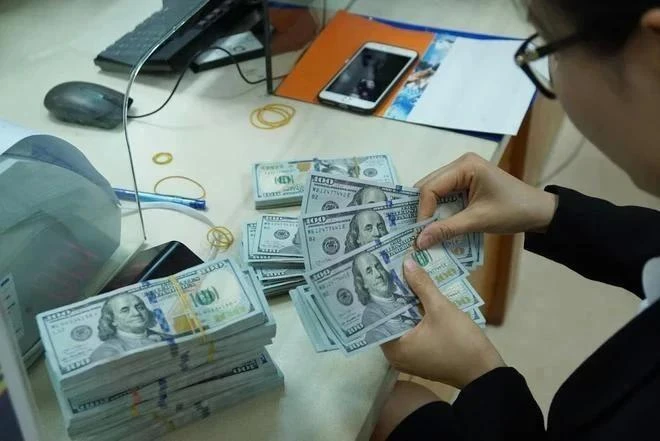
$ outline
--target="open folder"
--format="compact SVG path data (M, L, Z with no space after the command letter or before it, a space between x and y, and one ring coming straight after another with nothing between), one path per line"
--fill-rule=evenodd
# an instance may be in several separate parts
M535 87L514 63L514 55L520 44L520 40L441 30L425 31L391 25L340 10L325 28L280 86L276 93L280 96L318 104L318 94L359 48L365 43L371 41L413 49L419 53L420 58L416 66L404 77L374 114L381 117L423 125L465 131L505 135L516 135L535 93Z

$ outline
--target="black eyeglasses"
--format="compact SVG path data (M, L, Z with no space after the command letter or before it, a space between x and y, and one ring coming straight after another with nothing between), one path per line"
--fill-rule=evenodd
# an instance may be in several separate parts
M553 89L552 80L549 71L543 71L534 66L533 63L569 46L576 44L581 38L578 34L547 44L539 34L534 34L522 43L522 44L515 54L515 62L525 73L541 93L549 99L555 99L556 95Z

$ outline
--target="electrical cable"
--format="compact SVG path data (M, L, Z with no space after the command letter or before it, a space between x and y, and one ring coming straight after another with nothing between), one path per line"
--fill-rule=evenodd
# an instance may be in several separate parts
M190 59L182 70L172 90L164 102L156 109L147 113L138 115L129 115L128 119L136 119L143 118L154 115L163 109L170 101L173 97L188 70L194 61L197 58L204 53L213 50L220 50L227 54L234 65L235 65L241 79L248 84L253 85L257 85L267 81L267 78L251 81L246 77L241 68L239 62L231 52L226 49L219 46L212 46L199 51L192 57ZM284 78L285 76L274 77L275 80Z
M220 46L211 46L206 50L219 50L225 53L230 59L235 66L240 76L244 82L251 85L255 85L260 84L267 81L267 78L263 78L258 80L252 81L247 78L243 72L240 66L240 62L236 58L230 51ZM280 79L284 77L278 77L273 79Z
M194 8L175 25L170 28L159 41L154 44L150 49L146 51L131 70L124 97L122 109L122 118L123 130L126 143L134 188L137 190L138 187L128 129L128 112L130 100L130 93L133 85L140 71L144 65L153 54L180 29L194 17L206 4L201 2L198 7ZM143 233L146 238L144 219L140 210L141 204L139 198L136 199L138 208L138 212Z
M574 150L563 162L550 173L543 177L538 181L537 186L543 186L545 185L568 167L577 157L585 145L586 143L586 139L587 138L583 137Z
M207 216L197 210L187 206L179 204L167 202L143 202L140 208L132 208L122 207L122 217L133 215L138 213L142 216L142 211L146 210L157 209L175 211L193 218L205 224L210 228L207 234L207 239L210 244L211 249L207 261L213 260L220 251L227 251L234 242L234 237L230 230L225 227L215 225Z
M186 66L182 71L172 91L166 101L157 109L146 114L129 116L130 93L140 71L144 65L159 48L195 16L206 4L202 3L165 33L161 39L142 55L130 72L122 107L122 122L125 141L127 149L134 189L138 188L137 179L128 130L128 120L149 116L156 113L166 106L171 99L190 65L199 54L207 50L218 49L227 53L236 66L242 79L251 84L260 84L268 79L262 79L256 82L249 81L244 75L235 57L226 49L214 46L200 52L190 59ZM212 250L209 260L214 259L220 249L227 250L233 242L233 236L225 227L217 227L206 216L191 208L183 205L170 203L141 203L139 198L136 198L137 209L124 213L126 215L138 213L144 239L146 239L146 232L142 209L153 209L158 208L179 211L197 219L208 225L211 229L209 233L213 240L211 244Z

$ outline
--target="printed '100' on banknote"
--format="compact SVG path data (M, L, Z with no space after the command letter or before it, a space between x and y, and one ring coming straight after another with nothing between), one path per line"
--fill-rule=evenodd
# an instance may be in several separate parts
M227 258L191 268L174 276L178 287L168 278L159 279L130 286L39 314L37 318L40 333L50 364L59 380L75 376L98 364L173 343L180 343L195 338L194 334L203 330L207 336L229 323L256 313L263 315L260 308L255 307L256 300L251 297L242 282L241 271L237 264Z
M384 154L375 154L367 156L332 159L319 159L258 163L253 165L253 182L255 205L258 207L299 205L302 200L305 181L308 173L312 171L322 172L334 175L369 180L382 183L397 184L395 169L389 156Z
M410 197L419 197L419 189L392 184L384 184L363 180L330 175L326 173L311 172L305 184L301 213L306 214L317 212L326 211L373 203Z

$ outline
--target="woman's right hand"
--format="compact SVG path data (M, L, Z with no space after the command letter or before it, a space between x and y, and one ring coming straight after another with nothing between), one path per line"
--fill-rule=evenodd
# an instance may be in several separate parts
M470 153L428 175L415 185L420 191L420 202L418 220L430 218L436 210L438 198L454 191L467 190L469 202L465 209L452 217L429 224L418 237L417 244L420 249L425 249L437 243L463 233L478 232L509 234L530 231L544 232L552 220L557 204L556 196L524 183L476 155Z

